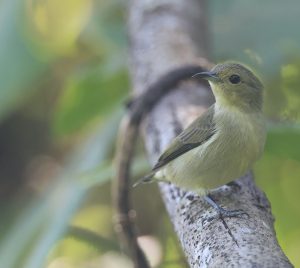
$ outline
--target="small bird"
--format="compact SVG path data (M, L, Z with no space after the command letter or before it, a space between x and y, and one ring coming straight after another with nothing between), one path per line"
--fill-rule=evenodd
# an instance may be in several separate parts
M262 110L263 104L263 86L259 79L246 67L237 63L226 62L216 65L211 71L198 73L195 76L208 80L215 98L215 102L210 108L187 127L184 131L174 138L158 160L151 173L142 178L140 182L161 181L168 181L186 190L190 190L201 196L207 195L211 190L226 184L242 176L249 170L262 154L266 137L265 121Z

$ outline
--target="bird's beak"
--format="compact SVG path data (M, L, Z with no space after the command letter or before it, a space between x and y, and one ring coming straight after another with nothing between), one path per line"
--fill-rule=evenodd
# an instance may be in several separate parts
M209 71L207 72L203 72L197 73L191 77L203 78L201 79L203 79L211 81L215 81L219 80L219 79L216 73L212 72L213 71Z

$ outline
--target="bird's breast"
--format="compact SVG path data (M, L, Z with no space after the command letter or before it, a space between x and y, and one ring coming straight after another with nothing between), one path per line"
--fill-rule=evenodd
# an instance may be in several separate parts
M236 173L243 173L252 167L255 161L259 158L262 153L265 141L265 135L266 137L264 119L261 113L257 114L257 113L250 114L238 112L227 113L225 112L218 117L216 119L219 131L219 139L223 141L220 146L220 152L229 159L223 161L228 163L228 168L236 171ZM236 174L240 176L243 174Z

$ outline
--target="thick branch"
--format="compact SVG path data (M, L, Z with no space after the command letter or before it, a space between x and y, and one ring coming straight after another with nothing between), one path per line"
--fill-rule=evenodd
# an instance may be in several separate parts
M191 267L291 267L290 263L281 250L276 239L269 203L264 194L255 186L252 174L250 173L246 176L238 180L234 187L224 186L213 193L214 199L223 206L230 209L242 209L251 215L249 219L241 218L226 219L228 224L237 240L239 247L235 244L220 221L206 222L206 218L215 212L200 199L192 193L187 193L171 185L161 183L160 187L167 209L183 248ZM141 93L162 74L175 67L198 62L197 57L207 57L208 55L205 1L197 0L131 0L129 22L131 46L132 74L136 95ZM156 161L159 155L174 136L213 103L213 99L206 86L190 82L180 86L161 101L150 114L145 124L144 131L145 142L152 164Z

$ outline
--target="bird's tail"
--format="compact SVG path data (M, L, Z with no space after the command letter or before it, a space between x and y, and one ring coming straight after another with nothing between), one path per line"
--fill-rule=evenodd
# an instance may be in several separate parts
M141 184L150 183L154 181L153 178L156 172L152 172L148 174L141 178L136 182L133 185L133 187L135 187Z

